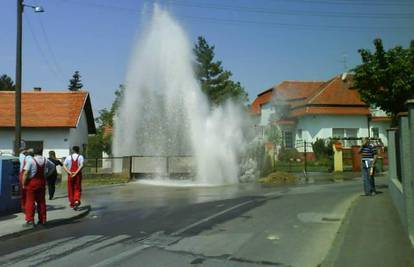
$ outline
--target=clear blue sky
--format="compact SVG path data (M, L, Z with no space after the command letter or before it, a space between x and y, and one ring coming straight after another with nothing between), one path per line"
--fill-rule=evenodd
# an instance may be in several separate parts
M232 71L234 80L240 81L247 90L251 101L260 92L283 80L326 80L344 70L344 54L349 68L361 63L357 50L361 48L372 48L373 38L381 37L387 48L397 45L407 46L414 37L414 2L409 0L206 0L163 0L157 2L169 9L185 28L193 42L200 34L216 47L216 58L222 60L225 68ZM140 27L144 12L148 12L154 1L135 0L26 0L25 4L42 5L47 12L36 14L28 9L24 12L23 88L27 90L39 86L46 90L67 90L68 81L75 70L80 70L85 87L91 92L95 112L112 104L114 90L124 81L131 50ZM15 78L16 0L7 0L1 2L0 21L2 30L0 46L0 74L5 73Z

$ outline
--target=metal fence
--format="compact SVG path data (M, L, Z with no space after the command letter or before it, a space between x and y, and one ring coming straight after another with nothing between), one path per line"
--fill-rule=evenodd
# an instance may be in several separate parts
M91 158L85 159L83 172L86 174L124 174L131 178L140 175L149 175L153 174L162 175L193 175L195 168L195 164L192 156L136 156L118 157L96 158Z

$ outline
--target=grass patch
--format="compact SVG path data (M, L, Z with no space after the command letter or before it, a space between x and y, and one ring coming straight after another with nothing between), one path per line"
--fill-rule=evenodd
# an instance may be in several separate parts
M278 171L276 172L274 172L267 176L259 179L259 183L269 185L275 185L292 184L296 183L297 179L295 175L286 172L282 172Z

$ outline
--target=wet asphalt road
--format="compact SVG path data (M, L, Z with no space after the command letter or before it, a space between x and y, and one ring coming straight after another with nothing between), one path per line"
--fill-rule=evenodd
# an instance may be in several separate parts
M302 243L309 247L306 232L327 234L321 239L333 240L335 232L339 226L339 218L345 212L344 203L349 201L361 189L358 181L338 184L264 188L258 185L250 184L203 188L185 187L161 187L132 183L127 185L87 188L84 192L84 199L93 207L89 215L71 223L37 230L23 236L0 241L0 265L23 266L102 266L289 266L295 266L297 256L293 249L299 250ZM303 250L304 258L308 253L312 261L318 261L331 244L312 237L312 242L322 242L320 251L314 252ZM270 250L261 256L254 250L261 250L270 240L277 251ZM282 245L278 240L290 230L295 239L287 239ZM322 222L321 216L330 216L331 223ZM65 197L62 192L57 197ZM291 255L285 251L292 251Z

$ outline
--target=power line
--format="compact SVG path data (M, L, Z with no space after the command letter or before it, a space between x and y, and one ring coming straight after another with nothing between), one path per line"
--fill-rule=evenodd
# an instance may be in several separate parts
M272 26L280 28L288 28L308 30L342 30L355 31L362 32L370 30L389 31L413 31L414 27L397 27L359 26L335 25L325 25L305 24L283 23L272 22L251 20L229 19L218 18L208 17L188 16L184 15L175 15L178 17L208 22L217 23L223 24L224 23L236 25L244 25L248 24L255 25ZM110 11L117 10L128 12L131 12L135 14L141 12L141 9L136 9L130 8L111 5L93 3L89 2L73 0L58 0L64 3L70 2L75 4L97 8L104 8L112 10Z
M317 4L339 5L349 5L370 6L374 5L377 6L398 6L402 7L413 6L414 2L412 1L407 1L387 0L381 1L377 0L373 1L361 1L357 0L353 1L341 0L269 0L267 1L276 2L290 2L290 3L294 2L298 3Z
M167 3L172 5L185 7L200 8L222 10L227 10L232 11L254 13L274 15L299 16L327 17L342 18L349 18L382 19L414 19L414 13L360 13L338 12L330 11L332 12L317 12L313 11L293 10L280 10L261 8L244 6L224 5L200 4L188 3L181 1L168 0Z
M61 67L57 60L53 49L51 45L46 31L44 25L40 16L37 16L39 24L40 24L44 39L46 43L46 45L49 51L50 56L51 54L52 61L61 78L63 79L63 72Z
M47 58L47 57L42 48L39 41L38 40L30 22L29 16L27 15L25 15L25 20L33 39L34 40L38 50L40 53L44 61L48 67L50 71L54 74L54 76L57 80L62 81L58 76L59 76L59 74L52 66Z

